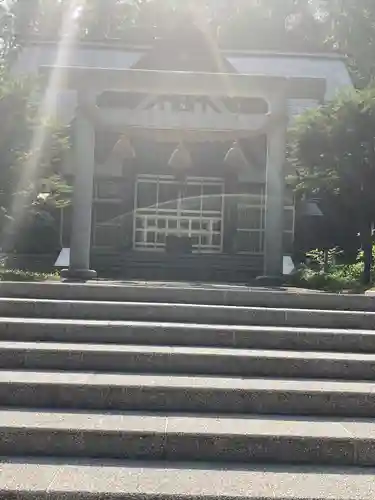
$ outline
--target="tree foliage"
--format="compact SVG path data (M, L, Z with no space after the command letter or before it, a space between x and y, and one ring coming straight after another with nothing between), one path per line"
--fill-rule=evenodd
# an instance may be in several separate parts
M372 82L375 76L375 2L372 0L323 0L322 5L325 18L326 32L326 43L328 47L338 51L347 56L353 76L358 87L363 87Z
M55 39L73 31L78 39L99 41L115 39L131 44L147 44L166 33L172 27L179 24L182 15L189 13L197 22L205 25L213 41L224 48L237 49L274 50L300 52L309 52L338 50L347 56L358 86L365 86L375 77L375 2L370 0L192 0L185 2L178 0L75 0L13 0L9 14L3 18L7 23L11 20L19 37L38 36L47 39Z
M361 91L354 91L335 100L316 110L311 110L297 120L290 139L290 160L296 169L295 187L300 193L314 195L324 199L329 195L336 197L337 202L343 206L360 234L365 255L365 281L368 281L372 263L372 230L375 220L375 206L373 202L373 194L375 187L375 88L369 88Z
M227 10L220 20L219 43L224 47L236 49L273 50L300 52L313 52L325 50L325 23L316 16L317 11L308 0L263 0L259 2L236 2L227 4Z
M68 203L70 188L60 176L60 167L64 153L69 146L67 131L52 123L41 112L40 102L43 98L41 82L34 77L26 77L18 78L13 75L11 70L13 58L17 47L14 30L15 22L14 12L0 2L0 36L1 42L0 65L0 223L1 247L8 249L36 247L36 242L44 251L48 238L44 240L40 236L36 237L36 229L54 225L53 216L56 209ZM43 187L47 182L49 186L48 194Z
M211 26L213 35L221 45L227 48L302 51L339 50L348 56L359 82L366 83L375 75L375 2L371 0L194 0L185 3L180 0L75 0L13 0L10 5L17 33L22 36L37 35L51 40L64 34L64 29L74 23L78 38L91 40L120 39L129 43L148 43L161 34L176 22L183 13L190 11L195 18ZM72 23L63 21L72 18Z
M17 244L20 236L29 230L35 221L50 220L56 209L69 202L70 188L60 175L62 158L69 145L67 131L48 121L47 117L40 116L40 109L35 98L38 83L32 78L15 79L5 66L0 73L0 223L2 234L2 244L9 248ZM36 142L36 137L42 138ZM48 191L44 188L48 184Z
M259 2L255 0L191 0L187 2L176 0L77 0L73 14L77 34L79 38L89 40L120 39L129 43L149 43L180 22L181 16L189 14L197 22L209 27L211 35L216 42L226 48L245 49L301 50L320 50L323 46L324 36L322 30L323 23L315 16L316 10L309 0L265 0ZM23 35L38 35L44 38L55 38L57 34L61 35L65 17L70 15L72 2L65 0L15 0L13 8L17 22L17 32Z

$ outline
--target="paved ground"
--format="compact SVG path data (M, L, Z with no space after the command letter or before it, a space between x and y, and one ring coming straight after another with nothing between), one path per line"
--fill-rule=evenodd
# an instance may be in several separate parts
M137 286L147 286L151 288L163 287L178 288L199 288L219 290L227 289L234 290L246 290L250 291L254 290L259 291L280 291L292 293L324 293L319 291L293 287L277 287L251 286L222 283L189 282L153 281L132 281L100 280L88 282L88 284L98 285L98 284L111 286L112 285Z

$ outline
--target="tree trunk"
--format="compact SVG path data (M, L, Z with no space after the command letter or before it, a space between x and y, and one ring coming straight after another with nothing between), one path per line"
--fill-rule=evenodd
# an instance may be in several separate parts
M371 283L371 273L373 261L372 254L372 232L373 226L371 222L367 222L363 227L361 231L361 235L362 247L364 254L364 261L363 280L363 284L367 285Z

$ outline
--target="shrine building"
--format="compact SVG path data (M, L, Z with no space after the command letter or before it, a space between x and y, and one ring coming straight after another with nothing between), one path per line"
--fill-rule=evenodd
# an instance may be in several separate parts
M66 274L69 278L88 279L100 276L122 279L146 279L245 282L258 276L277 277L283 273L283 256L290 255L293 248L295 209L292 191L288 185L288 171L285 160L287 130L294 116L333 97L339 90L352 85L343 58L328 54L298 54L215 51L204 38L179 35L178 44L173 37L157 41L150 47L126 47L114 44L61 44L31 41L22 51L14 68L17 73L43 73L54 87L53 104L57 117L64 124L71 123L73 147L64 164L64 176L72 182L74 189L72 206L64 213L63 230L64 246L70 248L70 266Z

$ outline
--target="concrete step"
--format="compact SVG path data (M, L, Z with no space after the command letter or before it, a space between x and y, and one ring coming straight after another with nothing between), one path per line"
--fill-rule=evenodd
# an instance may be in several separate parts
M9 283L3 282L0 289L0 297L17 298L100 301L137 302L155 302L243 306L281 308L294 308L367 311L375 311L375 297L360 295L343 295L312 292L292 288L279 290L241 286L196 284L182 283L133 282L117 283L101 283L95 282L87 284L71 283Z
M23 459L17 460L4 458L1 464L0 489L0 497L5 500L25 499L30 500L78 500L101 500L105 498L120 500L151 500L157 498L161 500L178 500L182 498L192 500L363 500L374 500L374 482L375 468L291 466L259 466L226 464L158 463L95 460Z
M10 342L0 341L0 369L15 370L59 370L134 373L156 373L218 375L251 377L318 378L356 380L375 380L375 354L363 354L302 351L254 350L205 347L181 347L102 344L85 344L18 342Z
M156 285L73 285L5 284L0 287L0 407L0 456L6 457L0 465L0 498L34 500L126 498L169 500L238 499L269 500L355 500L374 499L375 443L375 298L251 290L243 287Z
M253 416L212 417L196 415L174 415L127 413L39 412L35 410L0 410L0 456L60 457L164 460L171 461L225 462L310 465L375 466L375 423L370 420L320 419L267 417Z
M207 346L259 349L279 349L290 350L375 353L375 330L355 330L289 327L281 327L226 325L217 325L131 321L105 321L26 318L0 318L0 340L5 341L90 343L113 344L165 345L172 346Z
M135 411L198 412L203 413L304 415L308 416L375 417L375 383L325 380L299 380L254 378L248 379L199 376L116 374L73 372L0 371L0 407L29 407L31 403L35 407L42 408Z
M171 304L132 302L104 302L15 299L0 298L0 316L7 317L29 317L75 319L158 321L215 324L285 326L295 326L321 328L365 329L370 330L375 328L375 312L311 310L294 309L238 307L232 306L211 306L187 304Z

